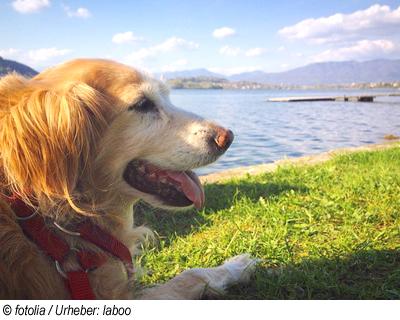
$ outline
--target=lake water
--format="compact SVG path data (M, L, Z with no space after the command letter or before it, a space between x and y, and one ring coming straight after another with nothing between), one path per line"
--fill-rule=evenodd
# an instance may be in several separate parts
M276 90L247 90L243 91L219 90L171 90L171 100L176 106L213 120L234 132L235 139L232 145L225 155L217 162L207 167L196 170L197 174L202 175L233 168L273 162L281 159L318 154L335 149L358 146L382 142L385 135L390 134L400 136L400 97L378 97L373 103L324 101L314 102L267 102L266 98L298 96L351 96L372 93L394 93L394 91L371 90L367 91L333 90L312 90L302 91Z

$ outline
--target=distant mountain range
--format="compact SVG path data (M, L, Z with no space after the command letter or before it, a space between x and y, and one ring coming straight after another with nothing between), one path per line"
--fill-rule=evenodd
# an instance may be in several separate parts
M297 85L342 84L380 82L389 82L400 81L400 60L377 59L363 62L352 61L315 63L302 67L279 73L268 73L261 71L257 71L238 74L227 77L221 74L215 73L203 68L198 69L154 74L158 78L163 78L167 80L178 78L198 77L202 76L209 77L224 78L232 82L244 81L275 85ZM39 73L20 63L10 60L5 60L0 57L0 76L12 71L15 71L23 75L33 76Z
M181 77L210 76L225 78L230 81L244 81L275 85L298 85L339 84L364 83L377 82L387 82L400 81L400 60L394 60L378 59L364 62L351 61L315 63L302 67L279 73L268 73L261 71L257 71L238 74L228 77L202 69L189 70L176 72L167 72L162 74L166 80Z
M306 66L279 73L268 73L257 71L251 73L235 75L228 78L231 81L247 81L256 82L264 84L305 85L332 84L371 83L369 82L389 82L400 81L400 60L392 60L380 59L362 62L352 61L314 63Z
M154 74L155 77L160 78L162 77L163 79L168 80L178 78L201 77L199 76L215 77L228 79L227 76L220 74L212 72L204 68L200 68L198 69L186 70L180 71L157 73Z
M0 76L2 76L6 74L14 71L22 75L31 77L36 75L39 73L38 72L27 66L17 62L11 60L7 60L0 57Z

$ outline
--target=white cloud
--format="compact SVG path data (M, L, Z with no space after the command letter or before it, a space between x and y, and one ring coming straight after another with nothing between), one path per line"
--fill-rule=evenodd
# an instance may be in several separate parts
M299 58L303 57L303 53L301 52L292 52L290 55L293 57Z
M79 8L75 11L73 11L67 6L62 5L63 8L66 12L68 17L72 18L75 17L82 18L86 18L84 19L91 17L91 13L88 9L84 8Z
M238 67L226 69L224 73L228 75L240 74L241 73L257 71L263 69L259 66L245 66L241 67Z
M19 49L11 48L10 49L4 50L0 50L0 56L4 58L11 57L12 57L19 53L20 51Z
M17 11L24 14L29 13L34 13L39 12L42 8L49 7L50 5L50 1L48 0L13 0L12 5L16 11Z
M160 52L165 53L175 51L188 51L195 50L200 46L193 42L187 41L183 39L174 37L168 39L162 44L147 48L143 48L137 51L132 52L132 53L125 57L126 63L133 64L143 64L143 60L151 58L155 58Z
M187 60L183 59L182 60L176 61L168 65L163 66L161 69L162 72L172 72L177 71L184 70L184 69L187 64Z
M243 51L239 48L232 48L228 46L224 46L219 50L220 54L228 56L232 56L232 57L240 55L242 52Z
M89 18L91 15L90 11L88 9L84 8L78 8L74 14L73 12L73 16L79 17L82 18Z
M175 50L181 51L188 50L193 50L197 49L200 45L193 43L195 42L190 42L180 38L174 37L168 39L163 43L157 46L153 47L153 50L167 52Z
M226 27L222 27L224 28L215 29L212 35L217 38L224 38L236 35L236 30L232 28Z
M258 56L265 55L268 51L267 49L263 48L253 48L248 50L243 53L247 56L251 57L252 56Z
M115 43L121 44L126 43L136 43L143 42L146 40L142 37L137 37L133 35L133 32L129 31L128 31L124 33L119 33L114 35L112 41Z
M127 56L125 58L126 62L131 63L138 63L150 57L154 57L156 56L156 52L153 50L145 48L143 48L141 49L133 52Z
M259 48L252 48L245 51L238 47L233 48L227 45L228 46L221 47L219 51L221 55L224 55L234 57L245 54L243 55L250 57L265 55L268 51L268 49L257 47Z
M349 47L345 47L334 50L327 50L321 54L317 55L312 59L316 62L329 61L342 61L354 59L359 60L368 59L372 59L393 53L398 51L398 49L392 41L386 40L363 40L358 42L353 46Z
M29 60L36 62L41 62L46 61L52 58L66 55L72 52L74 50L66 49L62 49L60 50L56 48L43 48L41 49L35 50L31 50L28 52L28 56Z
M278 31L279 35L290 40L299 39L307 39L317 43L334 42L346 39L357 39L386 34L395 34L400 32L400 6L396 9L392 10L389 6L376 4L367 9L354 12L350 14L343 14L339 13L326 17L314 19L306 19L292 26L288 26Z
M224 70L222 68L218 67L210 67L212 68L207 68L208 70L215 73L224 74Z

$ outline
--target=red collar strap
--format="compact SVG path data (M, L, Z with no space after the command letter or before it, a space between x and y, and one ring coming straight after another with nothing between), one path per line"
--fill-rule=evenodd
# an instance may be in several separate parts
M105 263L107 259L106 255L102 254L97 254L89 251L72 248L60 237L47 226L44 218L40 215L32 208L25 203L18 197L14 195L8 198L11 207L15 213L20 225L28 236L44 251L54 260L56 267L59 272L65 279L65 284L73 300L81 300L96 299L91 286L87 272L92 268L98 267ZM133 277L133 261L129 249L121 242L111 235L90 222L86 221L78 225L75 232L71 232L62 228L56 224L55 225L68 234L78 236L83 239L90 242L119 259L124 263L129 278ZM71 251L77 251L78 261L82 269L64 273L60 266L64 259Z

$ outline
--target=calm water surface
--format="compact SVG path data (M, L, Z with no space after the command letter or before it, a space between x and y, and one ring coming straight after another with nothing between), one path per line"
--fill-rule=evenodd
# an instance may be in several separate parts
M393 91L362 91L336 90L332 91L312 90L303 91L271 90L238 91L222 90L171 90L171 100L176 106L213 120L234 132L235 139L232 145L225 155L217 162L207 167L196 170L198 174L202 175L233 168L273 162L282 159L323 153L330 150L383 142L382 138L387 134L400 135L400 97L379 97L372 103L323 101L315 102L265 102L266 98L298 96L345 96L359 95L367 93L393 93Z

